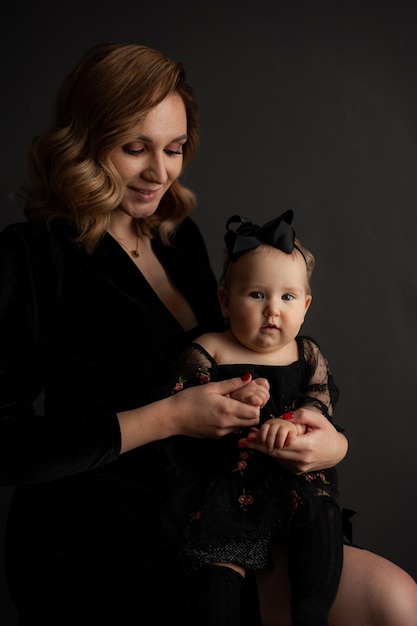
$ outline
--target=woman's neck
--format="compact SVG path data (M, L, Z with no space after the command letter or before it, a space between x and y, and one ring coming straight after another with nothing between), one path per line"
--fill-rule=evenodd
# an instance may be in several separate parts
M120 209L115 209L110 216L110 223L107 231L118 240L120 239L124 240L136 237L140 230L138 220L136 220Z

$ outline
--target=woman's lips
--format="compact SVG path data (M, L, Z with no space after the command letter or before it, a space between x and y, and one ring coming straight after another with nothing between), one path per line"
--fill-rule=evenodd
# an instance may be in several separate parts
M144 202L149 202L154 200L158 193L158 190L149 190L130 187L131 188L129 188L136 198Z

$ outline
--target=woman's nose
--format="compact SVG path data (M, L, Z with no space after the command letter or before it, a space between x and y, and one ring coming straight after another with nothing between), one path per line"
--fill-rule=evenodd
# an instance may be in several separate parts
M149 160L145 169L142 174L146 179L152 182L163 184L167 182L168 178L167 170L165 166L165 162L163 154L154 154L149 156Z

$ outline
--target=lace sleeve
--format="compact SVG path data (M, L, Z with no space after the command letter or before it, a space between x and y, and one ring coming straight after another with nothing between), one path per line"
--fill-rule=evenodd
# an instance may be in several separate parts
M302 341L304 352L304 357L307 364L308 380L305 392L301 398L303 404L309 403L318 408L329 420L333 422L334 407L339 397L339 390L335 383L327 360L314 340L308 337L303 337ZM344 430L339 428L337 430Z
M192 343L184 352L177 366L171 393L177 392L185 388L210 382L213 368L215 364L211 356L197 343Z
M211 381L213 369L215 362L209 354L205 351L203 347L196 343L191 343L186 347L173 364L171 371L167 378L158 381L152 392L152 398L156 400L167 397L189 387L207 383Z

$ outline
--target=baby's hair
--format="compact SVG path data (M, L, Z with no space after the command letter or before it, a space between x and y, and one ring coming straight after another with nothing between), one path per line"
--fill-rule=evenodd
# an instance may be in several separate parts
M307 291L310 296L311 293L311 287L310 282L315 265L315 258L312 252L305 247L300 241L299 239L295 238L294 242L295 246L290 256L294 256L296 254L301 254L304 258L307 270ZM229 285L230 273L230 266L239 259L232 260L226 249L222 274L219 281L219 286L227 289ZM267 244L262 244L244 252L241 256L255 251L261 249L266 249L271 248L275 249L285 255L286 253Z
M307 269L307 277L310 282L315 265L315 258L312 252L308 249L301 243L299 239L295 238L295 243L302 253L304 257L306 263Z

